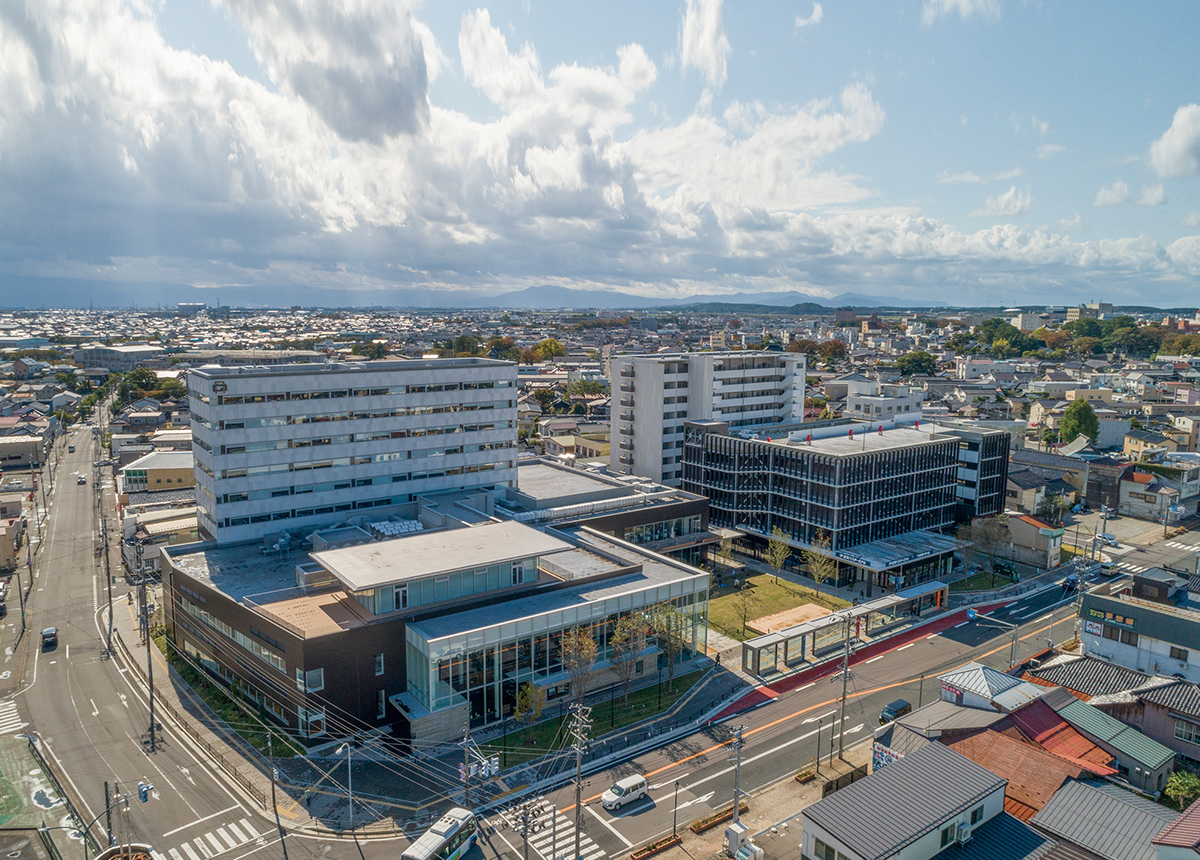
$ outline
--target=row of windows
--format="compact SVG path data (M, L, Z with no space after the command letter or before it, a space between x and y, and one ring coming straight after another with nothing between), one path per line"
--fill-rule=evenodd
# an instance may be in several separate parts
M296 392L282 392L240 396L236 395L221 395L216 398L217 405L236 405L245 403L280 402L346 398L347 397L373 397L393 395L406 395L452 391L481 390L512 387L513 383L508 380L499 381L387 386L383 387ZM196 397L206 403L211 402L194 391L189 391L190 395Z
M432 436L479 432L497 429L511 429L514 422L510 420L480 424L452 425L442 427L402 429L381 433L340 434L329 436L311 438L272 440L220 446L219 453L225 455L318 447L374 441L385 439L422 438Z
M185 598L180 598L180 604L184 611L192 615L230 639L236 642L248 651L282 672L287 672L284 658L265 646L254 641L247 636L201 608L196 606L189 600Z
M1128 645L1137 646L1138 642L1138 634L1132 631L1105 624L1103 627L1103 638L1120 642Z
M516 447L516 442L511 440L500 442L417 449L406 451L396 451L370 455L359 455L321 460L232 468L221 470L221 477L227 479L290 472L296 472L409 460L448 455L507 449Z
M514 404L513 400L497 400L439 406L419 406L319 414L230 419L218 421L218 429L225 430L246 429L334 422L339 421L402 417L484 410L513 408Z
M488 464L472 465L444 470L385 475L372 477L346 478L334 481L290 486L276 486L264 489L228 493L215 497L215 504L228 504L314 493L330 492L358 487L385 485L448 475L470 474L493 470L503 464L489 463ZM381 501L366 507L380 506L391 502Z

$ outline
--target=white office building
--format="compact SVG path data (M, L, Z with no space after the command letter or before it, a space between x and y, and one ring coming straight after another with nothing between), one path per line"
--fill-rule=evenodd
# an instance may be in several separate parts
M611 361L613 394L610 470L618 474L643 476L672 487L680 486L685 421L727 421L730 431L803 421L806 365L803 354L735 351L645 356L613 356Z
M846 406L842 413L842 417L856 420L895 420L901 423L914 423L922 419L922 405L925 395L923 391L912 392L906 385L878 385L873 393L848 393L846 400Z
M496 488L516 485L516 366L503 360L464 359L199 368L188 373L199 526L222 545L341 521L367 508L376 519L388 516L387 507L408 504L416 495L452 488Z

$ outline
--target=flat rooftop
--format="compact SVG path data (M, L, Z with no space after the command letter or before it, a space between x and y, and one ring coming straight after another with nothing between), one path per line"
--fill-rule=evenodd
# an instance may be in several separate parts
M315 553L311 557L352 591L362 591L443 573L555 553L571 548L569 543L520 523L508 521L430 533L419 533L389 540Z
M623 554L629 565L642 563L642 570L587 584L538 593L474 609L411 623L407 626L427 641L431 641L552 613L585 606L589 604L678 582L692 582L699 578L706 585L708 576L702 571L682 565L675 565L653 556L627 550L618 544L576 530L573 535L600 551ZM561 553L560 558L572 553Z
M852 438L848 432L838 436L815 439L810 443L803 440L789 442L785 439L779 440L778 444L809 450L826 455L843 456L884 451L949 440L955 437L925 430L901 427L890 429L886 429L882 432L855 432Z
M361 362L302 363L265 366L261 365L248 366L244 365L225 367L208 365L188 370L190 374L203 378L220 379L264 376L375 373L391 371L412 371L479 367L512 368L511 362L482 358L453 358L447 359L394 360Z
M518 487L520 492L536 499L558 498L578 494L589 494L601 491L609 491L621 489L619 484L599 478L577 469L556 468L541 462L527 462L518 467ZM627 494L634 495L635 491L630 487L625 487Z
M307 638L331 634L365 625L373 616L343 590L312 594L299 593L279 601L257 603L260 613L284 622L284 626L298 629Z
M307 553L299 550L281 554L276 551L264 552L260 542L220 547L206 545L191 551L185 546L167 548L172 558L174 567L182 573L238 602L242 602L248 596L295 588L296 582L295 567L308 561Z

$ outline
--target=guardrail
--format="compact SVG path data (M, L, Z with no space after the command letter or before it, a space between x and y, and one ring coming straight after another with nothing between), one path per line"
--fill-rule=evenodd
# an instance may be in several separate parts
M219 750L193 725L189 716L183 714L164 698L158 697L155 703L156 707L171 715L176 725L180 727L200 750L227 775L232 779L266 810L268 807L266 792L259 788L231 761L229 756ZM148 683L144 669L132 655L122 638L119 630L113 630L113 637L124 654L127 663L135 668L144 683Z
M40 740L31 735L28 739L28 744L30 751L42 770L50 779L58 796L62 798L72 819L81 832L88 820L81 816L74 803L64 789L63 785L51 763L49 758L43 755L39 747ZM84 833L85 844L91 846L93 854L98 853L102 847L99 843L91 834L90 830ZM61 858L61 853L49 837L44 837L44 841L50 846L53 854Z

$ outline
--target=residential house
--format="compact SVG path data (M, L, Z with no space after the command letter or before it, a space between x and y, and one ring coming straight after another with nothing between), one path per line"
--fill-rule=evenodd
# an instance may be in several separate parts
M1011 555L1013 560L1046 570L1060 565L1061 542L1065 531L1063 527L1054 527L1041 520L1029 515L1010 516L1008 521Z

